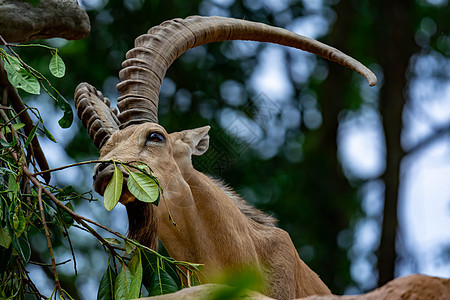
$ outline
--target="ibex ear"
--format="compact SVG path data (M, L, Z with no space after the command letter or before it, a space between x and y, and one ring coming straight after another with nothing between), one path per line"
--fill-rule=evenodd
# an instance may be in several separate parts
M192 150L193 150L192 154L195 155L201 155L205 153L208 150L209 146L209 137L208 133L210 129L210 126L206 126L198 128L197 128L190 131L190 132L192 136L194 145Z
M80 83L76 89L75 94L75 105L77 113L83 124L87 128L88 132L96 147L100 149L109 139L112 134L119 129L119 125L120 123L116 115L118 113L110 108L110 103L108 99L103 97L102 93L97 90L92 86L86 83Z

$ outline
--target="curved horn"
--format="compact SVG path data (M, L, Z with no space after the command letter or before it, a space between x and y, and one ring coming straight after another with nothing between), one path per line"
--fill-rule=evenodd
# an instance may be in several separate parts
M96 147L99 149L107 142L112 134L119 129L119 121L116 115L116 112L110 108L110 102L108 98L104 98L101 92L96 89L92 86L86 83L80 83L76 88L74 100L77 113L84 126L87 130Z
M119 75L121 82L116 86L120 94L117 105L120 111L119 118L122 128L132 124L147 122L157 122L158 97L161 84L167 70L174 60L186 51L197 46L212 42L230 40L248 40L274 43L299 49L316 54L356 71L365 77L371 86L375 85L377 80L375 75L367 68L356 60L336 49L312 39L294 33L284 29L271 26L261 23L222 17L206 17L195 16L185 19L172 19L150 29L147 34L139 36L135 41L135 48L128 52Z

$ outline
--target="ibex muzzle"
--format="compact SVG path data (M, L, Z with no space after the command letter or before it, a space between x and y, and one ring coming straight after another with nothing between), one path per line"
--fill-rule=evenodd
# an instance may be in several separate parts
M161 185L169 208L178 227L174 227L168 216L167 210L162 204L158 207L137 201L125 190L120 201L127 207L130 231L130 236L151 247L156 248L156 232L172 257L179 260L201 263L205 265L204 273L208 280L221 271L239 272L244 268L252 268L262 275L262 292L274 298L283 299L330 293L327 287L312 270L302 262L288 234L275 226L272 218L249 206L229 188L194 169L191 162L191 155L202 155L209 146L208 126L169 134L157 122L158 97L161 84L167 69L177 57L189 49L210 42L239 39L274 43L293 47L314 53L352 69L363 75L371 85L375 85L376 77L371 71L354 59L331 47L283 29L248 21L218 17L194 17L163 22L135 40L135 48L128 52L119 75L121 81L117 86L120 96L117 101L120 114L116 114L109 106L109 101L90 85L83 83L78 86L74 97L78 114L100 152L100 159L127 162L143 161L150 166ZM95 190L102 194L112 175L111 166L98 165L94 182Z
M111 178L114 171L114 165L110 162L102 162L97 165L94 169L94 174L93 178L94 184L94 190L98 193L103 196L104 192L106 188L102 183L107 182Z

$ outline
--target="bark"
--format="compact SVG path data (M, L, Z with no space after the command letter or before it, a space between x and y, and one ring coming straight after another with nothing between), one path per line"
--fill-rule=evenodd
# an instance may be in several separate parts
M379 276L377 285L381 286L394 278L395 270L395 263L397 258L396 243L398 225L397 212L400 181L401 161L405 154L401 146L402 120L403 109L407 99L407 72L410 58L414 51L414 31L412 25L411 14L412 2L407 0L397 1L389 1L385 0L378 2L378 18L375 25L377 30L376 39L376 44L380 47L377 52L377 59L383 68L384 82L380 92L380 110L385 137L386 153L386 170L382 177L385 187L384 209L377 266Z

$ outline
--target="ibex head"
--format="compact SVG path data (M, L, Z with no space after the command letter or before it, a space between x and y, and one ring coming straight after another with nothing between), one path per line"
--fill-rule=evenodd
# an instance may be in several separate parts
M126 162L143 161L149 165L160 182L167 200L175 205L188 205L190 190L185 174L192 170L191 155L201 155L207 150L209 142L208 131L210 127L206 127L169 134L164 128L157 124L158 98L160 87L167 70L174 60L189 49L210 42L229 40L249 40L274 43L297 48L314 53L352 69L363 75L371 86L376 84L376 77L371 71L354 59L331 47L314 40L298 35L286 30L248 21L218 17L202 17L197 16L184 19L174 19L152 28L145 34L136 39L134 48L128 52L119 75L121 82L116 86L121 96L117 101L120 114L111 109L108 99L90 85L83 83L78 86L75 95L75 102L78 114L100 152L100 160L114 159ZM130 225L130 235L151 247L155 247L155 234L158 223L154 206L136 201L132 195L125 189L120 200L128 209ZM101 164L97 167L94 182L95 190L102 194L113 173L112 165ZM155 228L154 232L150 234L148 227ZM146 227L146 233L141 232L142 227Z

